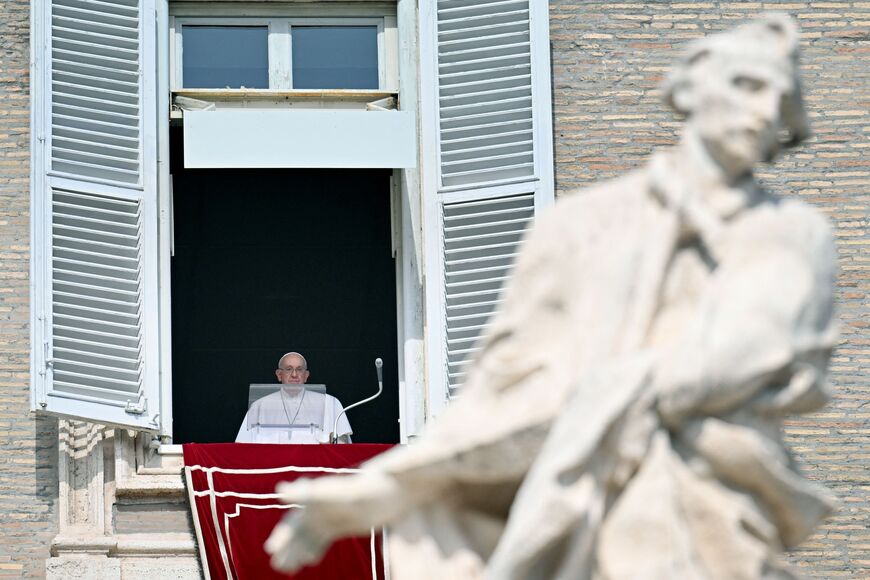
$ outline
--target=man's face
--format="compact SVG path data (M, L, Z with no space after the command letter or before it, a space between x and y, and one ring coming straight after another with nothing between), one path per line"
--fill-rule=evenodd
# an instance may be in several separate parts
M279 364L279 368L276 371L276 375L280 384L303 384L308 380L309 372L305 367L305 363L303 359L295 355L290 355L282 359Z
M754 165L761 161L772 161L779 149L779 134L783 124L783 105L787 96L793 92L794 82L790 75L767 63L738 60L729 62L712 62L705 65L703 75L695 85L695 105L689 120L691 130L695 131L712 157L731 174L737 175L751 171Z

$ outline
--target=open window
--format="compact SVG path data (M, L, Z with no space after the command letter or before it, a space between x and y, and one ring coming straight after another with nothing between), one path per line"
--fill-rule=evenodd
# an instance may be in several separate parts
M232 441L247 410L249 383L274 383L278 358L291 349L305 354L313 383L325 383L328 392L347 406L376 392L375 357L384 359L385 391L378 399L349 413L355 442L399 442L396 268L392 250L393 239L391 185L392 171L380 169L189 169L183 167L181 127L172 129L173 172L172 339L173 438L176 443Z
M397 98L396 14L362 5L349 11L321 5L319 14L295 14L291 5L237 9L230 6L206 15L199 6L171 5L172 83L176 111L170 140L173 193L173 239L171 275L174 441L231 441L246 410L245 390L250 382L273 382L277 359L290 348L307 356L313 382L325 382L329 393L348 405L375 392L374 357L384 358L386 385L398 384L394 196L395 158L385 158L378 140L390 138L414 155L413 129L405 112L375 110L367 104ZM378 400L353 412L351 419L357 442L398 442L398 392L388 388Z
M243 369L249 381L266 380L283 348L322 350L326 335L351 331L313 325L300 345L289 331L263 348L264 362L244 362L231 352L256 347L256 327L243 343L203 348L224 326L259 321L264 331L291 327L300 316L333 315L355 331L360 344L384 342L365 334L377 326L392 331L396 364L409 386L390 412L359 421L395 425L396 407L430 418L461 388L463 367L486 328L524 230L537 210L553 201L546 4L529 1L423 0L414 7L373 2L172 3L160 11L153 0L51 0L35 4L32 155L32 403L35 410L172 436L173 405L220 404L225 394L214 377ZM313 286L325 296L341 290L368 320L324 303L312 306L295 293L296 274L330 269L331 255L345 265ZM338 393L346 404L372 390L367 361L387 349L377 345L332 378L320 377L333 389L360 384L358 392ZM342 234L358 241L372 233L374 262L336 246L332 255L309 246L327 246ZM223 281L223 303L212 304L195 290L212 276ZM269 259L264 249L242 256L237 250L259 235L261 246L279 245L283 253ZM248 294L230 291L246 277L269 276L279 285L248 283ZM404 253L401 275L385 273L393 250ZM373 227L329 233L345 219ZM210 418L236 430L242 408L235 415ZM371 298L367 294L372 276L389 282ZM316 354L312 373L334 364ZM188 334L172 346L171 325ZM205 322L187 327L184 317L193 313ZM170 155L176 183L174 204L170 190ZM410 433L418 432L425 418L415 415ZM243 402L246 380L238 378L239 397ZM173 240L178 261L170 268ZM417 246L397 248L399 238ZM200 160L185 159L195 148Z

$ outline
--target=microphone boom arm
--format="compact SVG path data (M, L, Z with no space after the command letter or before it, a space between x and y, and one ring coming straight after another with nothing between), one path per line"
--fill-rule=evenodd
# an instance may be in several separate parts
M347 411L373 400L380 396L383 390L383 383L382 372L383 362L381 358L375 358L375 364L378 380L378 391L374 395L343 408L335 420L332 432L330 434L330 443L337 443L339 437L337 433L337 425L341 417L346 414Z

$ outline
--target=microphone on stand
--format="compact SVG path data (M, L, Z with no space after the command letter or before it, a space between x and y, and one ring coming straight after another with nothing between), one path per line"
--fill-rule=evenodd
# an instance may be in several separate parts
M378 392L372 396L362 400L343 408L335 420L332 432L330 434L330 443L338 443L337 426L340 418L349 410L371 401L380 396L383 390L383 379L382 374L383 362L381 358L376 358L375 362L378 384Z

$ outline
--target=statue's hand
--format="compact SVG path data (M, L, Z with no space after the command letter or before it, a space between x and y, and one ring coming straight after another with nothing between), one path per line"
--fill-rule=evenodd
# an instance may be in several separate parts
M310 528L310 519L304 511L288 514L273 530L266 542L265 547L266 552L271 555L271 566L276 569L293 572L307 565L316 563L330 545L330 541L312 534Z
M270 554L272 566L277 569L293 571L318 561L336 536L337 530L332 530L328 519L317 516L325 497L335 486L329 486L329 478L325 478L320 483L321 492L314 488L316 480L302 479L292 483L280 483L275 491L282 496L282 502L298 509L287 514L274 529L265 545L266 552ZM332 478L339 485L344 482L338 478Z
M278 484L277 491L283 503L303 508L290 513L276 526L265 545L265 549L271 556L272 566L278 569L293 571L318 561L334 540L349 536L367 535L372 528L380 528L403 511L405 495L399 490L397 482L391 477L373 470L350 476L326 477L315 479L301 479L291 483Z

